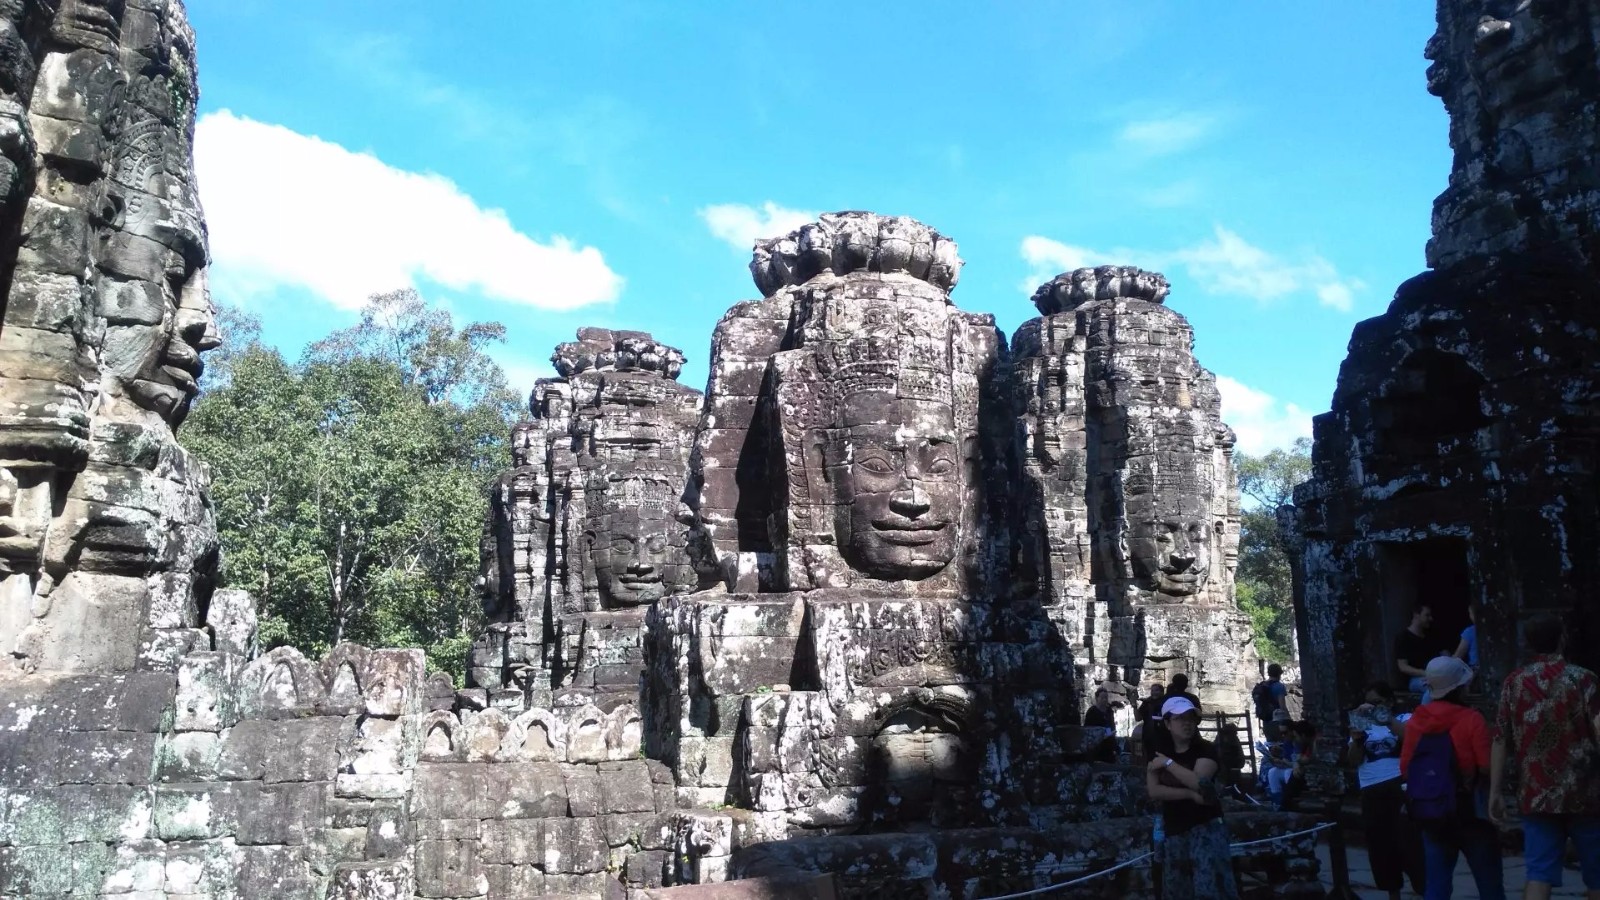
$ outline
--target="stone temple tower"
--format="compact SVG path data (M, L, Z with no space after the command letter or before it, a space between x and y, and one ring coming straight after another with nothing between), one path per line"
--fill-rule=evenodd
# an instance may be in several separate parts
M1164 304L1170 288L1162 275L1128 267L1108 266L1066 273L1040 286L1033 299L1042 316L1024 324L1013 339L1011 377L1018 488L1021 557L1048 610L1073 649L1076 666L1087 680L1138 683L1184 672L1208 708L1245 710L1256 658L1248 621L1235 604L1234 581L1240 522L1231 430L1222 422L1215 378L1193 356L1193 331L1184 317Z

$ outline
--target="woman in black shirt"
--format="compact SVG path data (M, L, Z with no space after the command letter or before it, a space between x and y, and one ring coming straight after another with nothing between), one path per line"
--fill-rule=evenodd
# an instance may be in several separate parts
M1166 752L1156 752L1147 767L1147 788L1151 798L1161 803L1165 838L1159 850L1163 858L1163 900L1238 900L1229 847L1229 839L1214 781L1219 768L1214 745L1198 737L1200 712L1185 696L1168 697L1161 710L1170 738Z

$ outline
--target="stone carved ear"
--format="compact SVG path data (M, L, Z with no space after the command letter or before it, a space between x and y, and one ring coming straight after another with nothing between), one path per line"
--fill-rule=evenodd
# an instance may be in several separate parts
M811 509L832 504L826 480L816 475L825 471L827 461L823 454L834 419L835 397L817 371L815 357L808 351L784 351L774 356L771 365L776 402L773 407L777 427L771 432L778 438L786 495L782 499L792 509L797 525L813 531L820 523L804 524Z

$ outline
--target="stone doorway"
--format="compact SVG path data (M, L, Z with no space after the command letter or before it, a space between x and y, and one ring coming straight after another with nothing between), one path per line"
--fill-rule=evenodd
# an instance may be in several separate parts
M1439 537L1407 542L1386 542L1378 545L1379 572L1381 577L1382 671L1380 676L1395 682L1393 651L1395 639L1409 624L1413 611L1419 603L1426 603L1433 611L1434 623L1427 637L1436 651L1448 653L1455 651L1462 630L1469 624L1468 607L1474 594L1466 540L1458 537Z

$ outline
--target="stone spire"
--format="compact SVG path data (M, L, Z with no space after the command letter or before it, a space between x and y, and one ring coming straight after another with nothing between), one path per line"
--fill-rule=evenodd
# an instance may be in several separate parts
M1022 551L1049 611L1071 645L1081 648L1077 664L1087 680L1140 682L1184 671L1209 707L1243 710L1255 664L1248 623L1234 605L1234 579L1239 533L1239 509L1232 461L1233 433L1222 421L1215 377L1194 359L1192 330L1184 317L1162 304L1170 289L1164 276L1132 267L1106 266L1066 272L1039 287L1033 301L1044 315L1022 325L1013 339L1012 379L1020 485L1018 519L1023 524Z

